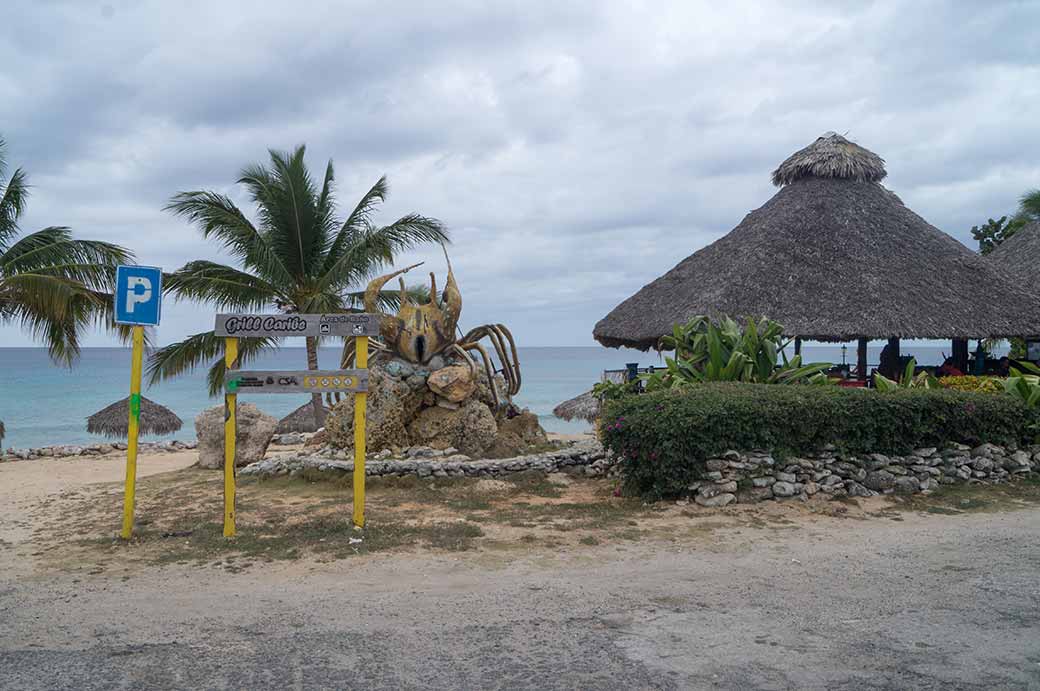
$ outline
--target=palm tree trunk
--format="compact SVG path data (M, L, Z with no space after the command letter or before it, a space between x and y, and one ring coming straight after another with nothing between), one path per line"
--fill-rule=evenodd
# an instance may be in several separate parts
M307 360L308 370L314 371L319 369L318 363L317 338L313 337L307 337L306 342ZM325 409L323 403L321 393L314 393L312 396L312 402L315 419L318 427L324 427L325 423Z

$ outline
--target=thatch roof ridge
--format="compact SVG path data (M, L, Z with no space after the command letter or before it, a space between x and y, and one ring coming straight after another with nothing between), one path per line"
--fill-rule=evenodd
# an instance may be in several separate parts
M1040 297L1040 240L1040 221L1035 221L1023 227L993 250L986 258L999 269L1010 276L1016 285L1036 296Z
M308 401L281 419L276 426L275 433L279 434L307 432L316 432L319 427L316 422L313 413L313 406L312 402ZM326 413L331 412L326 407Z
M576 397L563 402L556 406L552 411L555 416L568 421L575 419L582 419L593 423L600 416L601 400L590 390Z
M766 316L781 322L788 334L826 341L844 341L859 338L973 338L1040 334L1040 306L1023 308L1024 292L1001 279L1002 275L975 253L907 208L896 195L875 182L808 176L785 185L765 205L747 215L733 231L691 255L611 311L594 329L594 337L605 346L650 349L675 324L698 314L727 314L737 318Z
M120 438L127 438L129 425L128 414L129 396L106 407L87 418L87 433L103 435L107 437ZM169 409L142 396L139 424L139 432L143 434L164 435L179 431L183 424L181 419Z
M876 154L836 133L828 132L809 145L791 155L772 173L772 182L778 187L811 177L824 178L833 178L869 182L880 182L887 174L883 159Z

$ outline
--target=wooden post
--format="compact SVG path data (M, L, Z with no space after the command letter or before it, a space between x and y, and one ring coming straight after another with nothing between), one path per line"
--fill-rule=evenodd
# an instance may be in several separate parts
M127 454L124 494L124 507L121 537L128 541L132 535L134 516L136 475L141 397L140 392L141 388L143 349L143 337L144 327L135 325L132 330L132 356L130 390L128 413L128 431Z
M864 337L859 337L857 345L857 359L858 379L865 382L868 378L867 365L867 349L868 339Z
M963 373L967 372L969 352L967 339L952 339L952 356L956 367Z
M235 465L236 455L237 417L237 395L232 392L225 392L224 460L224 514L223 535L227 538L236 536L235 502L236 498L236 470ZM238 338L225 338L225 369L229 371L238 368Z
M795 337L794 344L794 352L795 356L799 356L801 353L802 340L801 337Z
M354 456L353 489L354 498L353 517L354 525L358 528L363 528L365 521L365 490L366 472L365 468L366 454L366 418L367 392L356 392L355 396L354 417ZM368 349L368 336L358 336L356 340L355 361L356 367L361 370L367 369Z

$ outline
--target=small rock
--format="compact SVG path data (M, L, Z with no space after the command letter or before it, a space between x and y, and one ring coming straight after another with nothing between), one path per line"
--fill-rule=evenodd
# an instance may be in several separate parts
M870 489L878 492L890 489L895 486L895 476L891 473L883 470L870 472L867 476L863 484Z
M694 499L698 505L706 507L723 507L733 502L736 498L734 494L728 493L724 493L709 497L704 497L699 495Z
M777 497L789 497L794 496L796 492L794 483L781 480L777 480L771 487L773 495Z

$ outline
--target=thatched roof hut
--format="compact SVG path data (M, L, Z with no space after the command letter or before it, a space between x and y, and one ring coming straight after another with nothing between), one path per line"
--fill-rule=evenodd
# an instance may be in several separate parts
M590 391L576 397L563 402L554 408L553 413L556 417L569 421L576 419L581 419L592 423L600 416L601 400Z
M314 414L314 410L312 402L307 402L280 420L275 430L276 434L311 432L316 432L319 427L315 420ZM326 408L326 414L330 411Z
M782 189L763 206L747 215L733 231L698 251L621 303L594 327L594 338L608 347L652 348L674 325L699 314L773 318L783 324L788 336L827 341L860 340L863 351L867 338L974 338L1040 334L1040 305L1023 308L1023 291L1003 280L988 262L908 209L896 195L878 183L886 174L883 159L841 136L830 133L785 160L773 174L773 182Z
M87 431L92 434L98 434L114 438L126 438L128 434L128 415L129 397L108 406L87 418ZM139 423L139 434L165 435L181 430L182 420L169 409L142 396Z
M1017 231L1012 237L1003 242L986 257L988 261L992 262L1001 270L1010 275L1017 286L1031 293L1035 299L1040 297L1040 273L1037 268L1040 264L1040 222L1033 222Z

